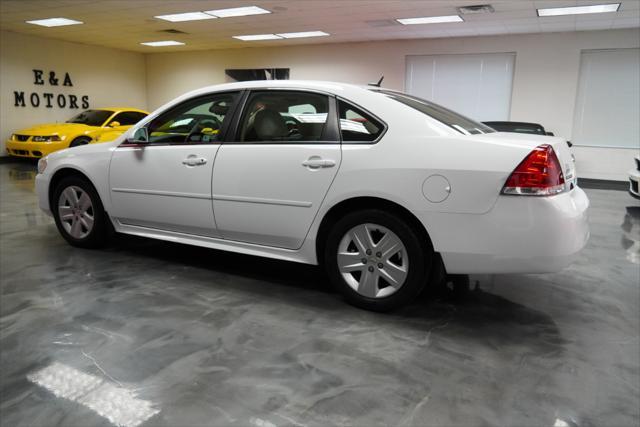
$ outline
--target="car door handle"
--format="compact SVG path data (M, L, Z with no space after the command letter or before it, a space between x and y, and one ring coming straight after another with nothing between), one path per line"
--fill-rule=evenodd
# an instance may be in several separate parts
M336 163L331 159L324 159L318 156L313 156L308 159L302 162L302 166L312 169L327 168L334 167Z
M207 159L200 157L190 156L188 157L182 161L182 164L188 166L198 166L203 165L207 163Z

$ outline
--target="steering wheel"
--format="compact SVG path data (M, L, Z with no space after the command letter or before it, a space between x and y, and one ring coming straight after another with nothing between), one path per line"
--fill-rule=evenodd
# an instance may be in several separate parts
M206 128L219 129L221 128L221 121L215 117L207 117L205 118L197 119L194 124L187 136L185 141L189 141L191 137L195 134L201 133L202 130Z

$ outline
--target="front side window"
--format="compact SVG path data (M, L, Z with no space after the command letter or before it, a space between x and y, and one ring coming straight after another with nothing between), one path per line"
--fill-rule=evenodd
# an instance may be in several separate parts
M248 143L258 142L265 143L310 143L324 141L328 117L329 105L328 96L319 94L290 91L271 91L267 92L255 92L249 97L241 123L238 141Z
M376 91L392 99L410 107L464 134L480 134L496 132L489 127L481 123L475 121L446 108L423 99L405 94L397 92L381 90Z
M147 114L139 112L131 111L124 111L126 112L121 112L114 117L110 120L109 125L114 122L118 122L120 126L130 126L135 124L144 118Z
M89 126L102 126L107 119L113 114L113 111L103 110L87 110L80 113L67 121L67 123L72 123L83 124Z
M343 142L373 142L381 135L384 130L384 126L377 120L360 109L343 101L339 101L338 107L340 120L340 128Z
M226 121L231 119L229 112L235 104L237 93L225 93L207 96L187 101L175 107L151 121L147 128L148 143L183 143L187 144L210 143L221 140L221 132Z

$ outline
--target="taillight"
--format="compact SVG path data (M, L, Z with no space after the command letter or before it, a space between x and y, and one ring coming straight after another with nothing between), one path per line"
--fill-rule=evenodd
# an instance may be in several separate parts
M520 163L508 178L502 190L502 194L515 195L547 196L557 194L562 192L566 189L564 176L557 156L552 147L548 143L537 147Z

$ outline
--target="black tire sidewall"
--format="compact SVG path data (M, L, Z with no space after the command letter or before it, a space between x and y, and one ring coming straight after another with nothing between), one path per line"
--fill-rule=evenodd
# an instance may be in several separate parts
M427 283L432 264L433 250L429 242L403 219L389 212L375 209L368 209L347 214L335 223L328 235L325 247L324 260L325 268L332 283L348 302L355 306L369 310L382 312L392 310L415 300ZM409 260L409 273L405 282L399 290L386 298L371 298L360 295L348 285L342 277L337 264L337 252L339 243L347 231L356 226L365 223L372 223L385 227L395 233L403 241Z
M64 239L69 243L74 246L85 248L97 248L102 246L106 243L108 227L106 214L99 196L92 184L87 180L78 176L71 176L62 179L57 185L53 193L53 197L51 201L51 208L57 228ZM63 190L71 186L75 186L80 188L88 194L92 202L94 217L94 226L90 233L85 237L81 239L77 239L67 233L62 225L57 208L60 196Z

